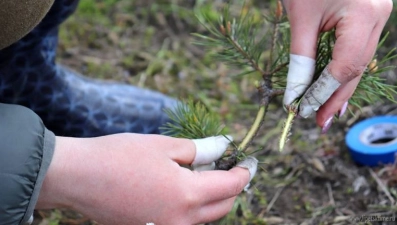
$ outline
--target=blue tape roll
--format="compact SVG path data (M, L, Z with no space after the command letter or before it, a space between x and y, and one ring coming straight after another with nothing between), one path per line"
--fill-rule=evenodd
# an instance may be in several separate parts
M346 135L345 140L347 146L354 161L360 164L368 166L376 166L383 164L394 163L397 151L397 116L379 116L362 121L353 126ZM376 142L380 140L387 140L387 142L381 143Z

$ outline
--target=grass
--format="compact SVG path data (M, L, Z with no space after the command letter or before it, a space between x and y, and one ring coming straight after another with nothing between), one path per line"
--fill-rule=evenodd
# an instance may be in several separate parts
M196 8L192 8L192 1L174 0L163 1L147 0L105 0L101 1L81 0L78 10L61 28L58 61L88 76L104 79L111 79L160 91L174 97L185 98L192 97L202 102L211 110L218 113L226 126L235 139L240 139L245 135L256 114L258 105L254 80L250 77L236 77L237 72L210 58L212 52L192 45L193 39L192 33L205 32L193 15L195 9L205 10L216 19L221 1L196 0ZM372 179L367 170L352 163L344 145L345 123L353 118L343 118L337 122L327 135L321 135L313 120L296 120L290 139L282 153L278 152L278 137L281 132L282 124L281 118L285 118L285 113L281 106L281 99L276 99L269 108L270 112L258 138L254 141L251 151L262 150L256 154L260 162L260 169L253 181L253 188L239 196L232 211L223 219L211 224L301 224L333 224L334 219L340 216L364 215L376 212L395 214L395 206L390 206L385 203L383 193L377 189L376 183L370 182L370 193L365 196L365 190L354 191L352 184L362 175L368 182ZM37 212L35 224L96 224L77 214L61 210ZM260 15L267 13L274 1L261 1L247 0L246 7L252 7L260 20ZM374 115L388 104L372 106L371 110L360 114L355 121ZM242 5L242 0L232 0L232 10L238 10ZM326 171L319 171L313 160L322 165ZM382 179L388 180L392 177L383 172ZM394 79L396 74L388 74ZM394 188L390 193L397 194ZM331 189L326 188L329 182ZM370 203L375 207L367 207Z

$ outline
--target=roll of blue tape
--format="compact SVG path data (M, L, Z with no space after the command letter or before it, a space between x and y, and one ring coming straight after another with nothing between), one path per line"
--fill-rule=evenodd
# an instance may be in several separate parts
M377 166L381 164L385 164L394 163L397 152L397 116L379 116L377 117L371 118L358 123L351 128L346 135L345 140L347 146L350 152L352 159L359 164L370 166Z

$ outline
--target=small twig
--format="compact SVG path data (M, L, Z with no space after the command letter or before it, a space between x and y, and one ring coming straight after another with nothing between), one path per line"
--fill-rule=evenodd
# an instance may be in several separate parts
M381 210L397 211L397 206L393 206L377 205L368 205L368 208L372 209Z
M264 72L263 76L264 75L265 76L269 76L274 74L285 68L285 67L290 63L286 62L284 63L283 63L279 65L274 69L272 71L268 71Z
M277 39L279 28L278 22L277 20L274 24L272 40L272 44L270 50L270 55L268 63L268 71L269 69L270 71L271 65L273 62L273 53L274 55Z
M326 184L328 191L329 198L330 200L330 204L333 206L335 206L335 201L333 195L332 188L330 182L327 182Z
M236 50L245 57L253 68L261 74L264 74L265 72L250 56L251 55L248 55L246 51L243 50L243 49L238 42L233 39L230 35L226 34L225 36L227 40L231 43Z
M291 183L288 183L279 188L276 193L273 197L271 201L269 203L266 209L266 212L269 212L271 210L275 203L278 199L284 189L293 182L289 182ZM293 171L292 171L286 176L284 180L290 180L297 171L301 169L301 166L294 168ZM298 174L297 176L299 176Z
M273 63L273 55L276 49L275 49L276 47L277 39L279 31L279 22L281 18L282 14L282 5L281 0L278 0L277 3L276 15L276 19L273 23L273 30L272 41L270 49L270 55L269 59L267 63L266 69L269 73L266 75L266 73L262 73L263 76L272 76L270 75L274 74L270 72L272 63Z
M279 188L276 193L273 197L266 209L266 212L269 212L279 197L286 186L283 186Z
M271 96L272 98L280 95L283 95L285 91L285 89L279 89L275 90L272 90Z
M387 188L383 183L376 173L371 169L369 169L369 171L371 175L378 185L388 198L392 206L393 205L395 204L395 201L391 195Z

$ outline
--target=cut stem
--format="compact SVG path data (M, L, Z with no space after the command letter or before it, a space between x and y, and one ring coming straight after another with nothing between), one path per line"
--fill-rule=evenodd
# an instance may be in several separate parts
M297 115L298 109L301 99L300 99L298 100L297 100L293 103L291 105L287 106L288 114L287 118L285 121L283 128L283 130L280 137L279 145L279 149L280 153L284 149L286 142L290 139L288 139L290 135L290 131L292 127L293 121L296 115Z
M295 114L293 111L289 111L288 116L284 124L283 130L281 135L280 137L279 146L279 150L280 152L283 151L284 148L286 143L288 140L288 136L289 136Z

